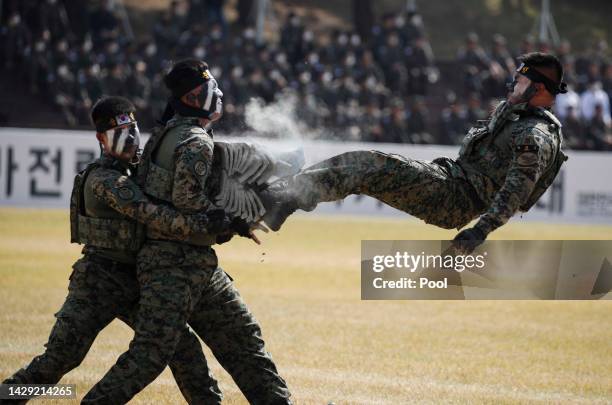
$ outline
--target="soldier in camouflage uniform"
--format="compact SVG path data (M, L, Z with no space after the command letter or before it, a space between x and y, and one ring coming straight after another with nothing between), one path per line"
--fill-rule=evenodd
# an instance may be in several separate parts
M134 338L128 351L123 354L105 376L85 397L84 403L125 403L157 377L175 351L181 327L186 321L209 347L222 366L227 370L250 403L255 404L290 404L290 395L285 382L279 375L270 355L266 352L259 325L242 300L231 279L218 265L216 254L210 245L225 240L235 233L252 238L249 226L243 221L227 218L230 223L226 232L210 238L190 238L180 243L170 240L163 234L152 228L147 228L147 241L138 256L137 270L141 291ZM217 209L210 199L212 187L210 183L214 144L211 132L204 128L220 117L222 110L222 94L204 61L186 60L177 63L165 77L165 83L172 93L168 111L175 111L165 118L172 117L161 132L154 133L144 149L139 176L144 191L153 200L172 204L185 214L193 214Z
M6 380L2 384L55 384L68 372L79 365L99 332L117 317L134 328L133 316L139 293L135 267L136 255L144 239L144 225L181 241L192 235L203 235L215 225L203 214L185 215L168 206L152 203L136 184L130 173L134 168L131 161L137 151L139 136L132 103L120 97L109 97L99 101L92 110L92 119L96 126L98 138L104 150L102 157L76 176L71 201L71 241L84 244L83 257L76 262L70 277L69 292L64 304L56 315L57 320L52 330L44 353ZM183 323L178 332L179 340L169 365L184 396L190 404L207 404L220 403L222 396L216 382L209 372L199 340Z
M550 110L556 94L565 92L562 67L555 56L539 53L530 53L519 58L523 65L518 69L507 100L499 104L486 124L472 128L463 141L458 158L454 160L444 157L429 162L373 151L348 152L319 163L288 180L282 180L269 187L266 199L275 201L276 205L264 219L273 230L278 230L288 215L297 209L312 210L319 202L340 200L351 194L366 194L434 225L447 229L463 227L474 219L479 218L474 227L461 231L457 236L455 246L466 252L471 251L486 238L489 233L506 223L518 211L527 211L552 183L566 157L561 150L562 141L561 124Z

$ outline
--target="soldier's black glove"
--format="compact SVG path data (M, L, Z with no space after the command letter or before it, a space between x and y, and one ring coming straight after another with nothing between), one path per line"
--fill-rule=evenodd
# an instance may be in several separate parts
M471 254L476 247L483 243L487 236L481 229L474 227L472 228L464 229L454 238L452 244L455 249L458 253L467 254Z
M250 224L245 221L244 219L240 218L234 218L231 223L230 228L231 230L240 236L243 237L251 238L251 228Z
M208 217L209 224L207 228L208 232L212 234L218 234L226 232L230 229L231 221L223 209L215 209L207 212L206 214Z

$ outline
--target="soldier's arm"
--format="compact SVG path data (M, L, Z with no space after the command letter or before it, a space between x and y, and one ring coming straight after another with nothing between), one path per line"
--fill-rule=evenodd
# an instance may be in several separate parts
M175 152L175 170L172 194L172 202L175 207L182 211L193 212L204 212L214 207L207 194L206 183L211 171L213 159L213 152L214 144L211 137L201 128L194 128L192 131L192 136L183 143L178 145Z
M487 212L481 216L475 227L487 235L494 230L503 225L518 211L520 206L526 201L533 191L536 183L547 168L552 160L554 152L554 148L548 135L536 127L524 129L514 137L513 152L513 158L504 183L495 197L493 202Z
M206 215L185 215L169 206L152 202L130 178L115 170L107 169L99 169L94 171L88 176L95 197L119 213L165 235L170 236L175 239L180 240L194 234L204 234L208 225L208 221Z

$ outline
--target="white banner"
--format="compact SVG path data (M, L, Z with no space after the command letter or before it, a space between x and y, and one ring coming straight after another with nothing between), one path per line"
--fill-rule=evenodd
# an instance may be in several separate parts
M74 175L99 155L99 148L93 132L36 129L0 128L0 205L27 207L68 207ZM574 151L568 153L570 158L552 187L529 213L523 215L523 219L556 222L601 223L612 224L612 182L608 177L612 171L612 153ZM458 148L454 146L420 145L314 141L275 140L256 138L229 138L217 136L218 140L253 141L274 150L288 150L303 147L308 165L347 151L376 149L388 153L395 153L416 159L429 160L442 156L456 157ZM317 212L357 215L406 215L368 197L352 196L341 202L322 204L317 208Z

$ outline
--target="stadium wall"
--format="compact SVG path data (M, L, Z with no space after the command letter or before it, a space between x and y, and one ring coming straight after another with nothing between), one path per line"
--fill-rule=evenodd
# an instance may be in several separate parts
M42 129L0 128L0 206L67 208L74 175L100 154L97 142L91 132ZM549 222L592 223L612 224L612 183L609 177L612 172L612 154L603 152L569 151L569 160L554 184L533 209L517 220L533 220ZM220 140L256 142L272 150L290 150L303 147L307 165L346 151L375 149L388 153L394 153L417 159L430 160L440 156L455 157L459 148L452 146L369 143L266 139L253 137L232 137L216 136ZM353 196L341 202L321 204L316 212L329 214L395 216L405 214L367 197Z

